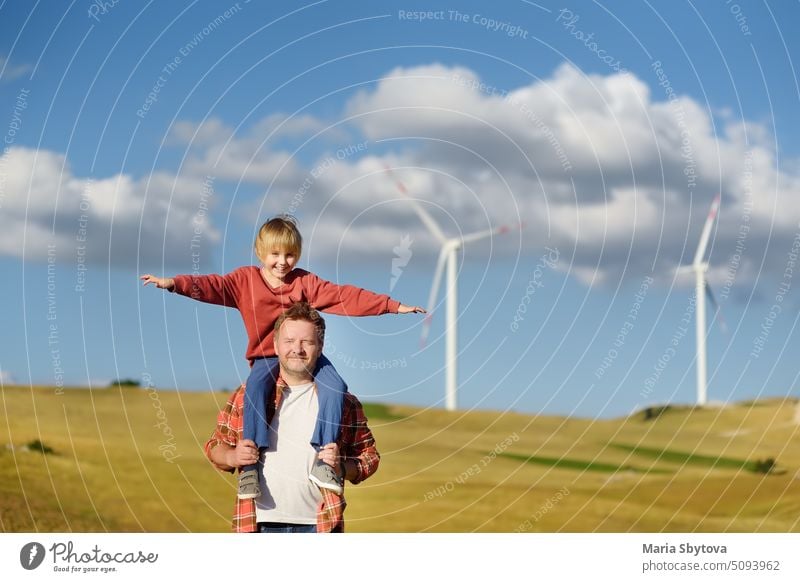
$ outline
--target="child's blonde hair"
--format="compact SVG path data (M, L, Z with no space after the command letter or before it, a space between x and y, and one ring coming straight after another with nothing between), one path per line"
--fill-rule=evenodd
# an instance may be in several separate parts
M257 256L262 262L273 249L277 249L294 254L298 260L302 250L302 238L295 219L292 215L283 214L270 219L261 226L254 242L254 249Z

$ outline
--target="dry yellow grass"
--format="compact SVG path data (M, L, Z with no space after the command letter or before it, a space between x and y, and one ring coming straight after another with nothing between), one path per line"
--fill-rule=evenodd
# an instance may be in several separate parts
M452 413L398 406L367 405L367 412L382 455L381 469L367 482L347 489L347 531L438 532L505 531L584 532L605 531L800 532L800 455L795 402L774 400L704 409L672 408L647 421L642 413L628 418L598 421L484 412ZM227 531L234 497L234 477L213 470L201 450L228 395L220 393L172 392L130 388L101 390L5 387L0 404L0 530L7 531L141 531L194 532ZM778 471L767 475L754 471L755 461L776 458ZM54 450L52 454L26 449L23 445L37 440Z

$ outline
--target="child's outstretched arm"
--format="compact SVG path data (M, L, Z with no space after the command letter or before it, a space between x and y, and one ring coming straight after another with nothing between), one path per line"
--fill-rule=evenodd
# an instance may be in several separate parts
M402 304L398 308L398 314L415 313L427 313L425 309L421 307L417 306L409 306Z
M422 307L404 305L386 295L380 294L350 285L339 285L322 279L312 273L307 273L304 278L304 288L309 302L314 308L327 313L348 316L368 316L381 315L387 313L426 313Z
M174 279L170 278L159 278L149 274L145 274L140 277L141 280L144 281L143 286L147 286L148 284L152 284L161 289L165 289L171 291L174 289L175 283Z
M224 276L214 274L206 275L177 275L173 278L161 278L148 274L143 275L139 278L144 281L143 285L153 284L158 288L167 290L202 302L232 307L237 305L238 290L241 286L241 269Z

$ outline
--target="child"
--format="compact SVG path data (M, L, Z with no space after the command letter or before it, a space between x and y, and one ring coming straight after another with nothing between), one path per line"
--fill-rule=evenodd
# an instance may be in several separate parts
M261 226L254 244L254 250L262 265L239 268L228 274L199 276L179 275L173 278L160 278L147 274L141 276L145 286L149 284L204 302L236 308L240 311L248 336L247 358L252 366L245 389L243 438L253 440L260 449L269 447L268 427L264 412L267 399L272 397L278 374L278 363L273 344L275 322L282 312L296 302L305 301L318 310L338 315L357 316L380 315L387 313L426 313L422 308L403 305L389 297L348 285L340 286L321 279L312 273L294 268L301 255L302 239L293 216L283 215L271 219ZM319 403L319 412L311 443L318 448L337 440L346 385L327 358L321 355L314 374ZM319 486L342 494L342 480L328 464L318 460L308 478ZM243 499L259 498L258 464L241 468L239 479L238 498Z

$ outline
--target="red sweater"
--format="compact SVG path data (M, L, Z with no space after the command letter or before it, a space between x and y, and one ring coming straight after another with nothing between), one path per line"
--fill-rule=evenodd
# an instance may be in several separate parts
M283 286L273 288L262 278L259 266L240 267L227 275L179 275L174 278L175 285L172 291L203 302L237 308L241 315L249 338L246 358L252 362L255 358L275 356L273 336L275 320L293 304L304 300L317 310L337 315L354 316L381 315L387 313L397 313L400 303L389 297L349 285L336 285L302 269L294 269L285 277Z

